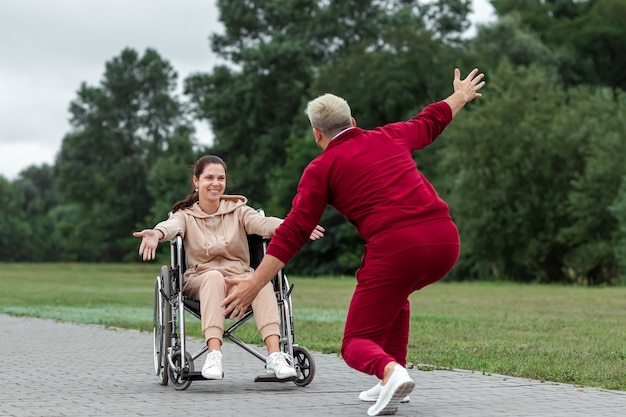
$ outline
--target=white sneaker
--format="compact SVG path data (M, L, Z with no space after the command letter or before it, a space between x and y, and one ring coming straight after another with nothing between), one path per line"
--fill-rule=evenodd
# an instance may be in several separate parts
M202 369L201 373L204 378L212 380L217 380L222 379L224 375L222 365L222 352L214 350L207 354L207 357Z
M274 352L267 357L266 363L266 367L267 373L274 373L277 379L283 379L297 376L297 372L293 365L293 361L289 355L283 352Z
M362 391L359 395L359 399L366 402L375 402L378 400L382 386L380 382L378 384L366 391ZM401 399L400 403L410 403L410 398L408 395Z
M377 402L368 409L367 416L390 415L396 413L401 400L413 390L415 384L408 374L405 368L400 365L395 365L394 370L388 381L381 389Z

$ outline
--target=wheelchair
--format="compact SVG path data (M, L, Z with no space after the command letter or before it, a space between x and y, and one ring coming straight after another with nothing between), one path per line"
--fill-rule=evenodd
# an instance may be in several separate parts
M205 380L200 371L194 371L194 361L208 351L206 343L196 352L190 355L185 334L185 311L200 320L200 302L185 296L182 291L184 273L186 268L184 247L181 236L176 236L170 242L171 266L163 265L156 279L154 294L153 334L154 338L154 368L160 384L167 385L169 381L176 390L186 390L194 380ZM294 343L294 333L291 296L294 285L290 285L282 269L272 280L281 317L279 345L282 351L290 355L294 360L294 366L297 372L296 377L278 380L274 375L260 375L255 378L255 382L281 382L292 381L298 386L305 386L311 383L315 374L315 363L310 351ZM229 340L265 363L266 357L251 345L244 342L233 334L236 330L254 316L250 306L244 316L225 329L223 336L225 340ZM255 268L261 263L269 240L256 235L248 235L248 244L250 251L251 266Z

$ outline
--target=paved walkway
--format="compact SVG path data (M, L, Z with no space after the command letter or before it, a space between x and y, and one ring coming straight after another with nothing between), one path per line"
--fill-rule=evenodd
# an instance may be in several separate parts
M0 416L107 416L216 416L276 417L285 416L311 417L326 416L365 416L369 404L358 401L359 392L375 384L376 378L353 371L336 355L314 354L317 370L312 383L306 387L299 387L292 383L253 383L254 376L263 371L263 363L237 346L230 344L224 346L225 379L220 381L194 381L186 391L177 391L170 385L161 387L153 373L152 335L147 333L0 315ZM466 417L515 416L541 417L606 416L626 416L626 392L585 388L496 375L486 375L464 371L420 371L412 369L408 371L416 382L416 388L411 395L411 403L400 405L397 416L462 416ZM189 340L193 352L201 346Z

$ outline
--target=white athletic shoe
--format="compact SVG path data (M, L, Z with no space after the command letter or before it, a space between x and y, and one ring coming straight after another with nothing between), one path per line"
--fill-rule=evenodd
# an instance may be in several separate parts
M379 381L378 384L366 391L362 391L359 395L359 399L366 402L375 402L378 400L382 386ZM411 398L407 395L399 402L404 403L409 403Z
M274 352L267 357L266 363L266 367L267 373L274 373L277 379L283 379L297 376L297 372L293 365L293 361L289 355L283 352Z
M224 375L222 365L222 352L214 350L207 354L207 357L202 369L201 373L204 378L212 380L218 380L222 379Z
M406 396L414 389L415 385L414 381L410 377L406 369L400 365L395 365L394 370L387 383L383 386L381 388L380 394L375 404L368 409L367 416L390 415L396 413L401 400Z

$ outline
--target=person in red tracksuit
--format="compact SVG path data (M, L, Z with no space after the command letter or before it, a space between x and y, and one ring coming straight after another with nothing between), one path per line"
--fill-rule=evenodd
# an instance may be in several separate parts
M458 231L452 220L448 206L416 167L412 152L430 145L467 103L482 95L479 91L485 84L484 75L475 68L462 80L459 69L454 69L453 93L444 100L430 104L409 121L392 123L372 130L358 128L346 100L331 94L325 94L309 102L306 112L309 118L316 143L324 151L307 166L301 177L291 210L272 238L262 263L248 279L233 279L228 282L237 286L223 302L225 316L236 317L244 313L258 292L301 249L318 223L327 205L331 205L357 228L365 243L362 263L356 274L357 283L348 311L341 351L344 360L353 369L379 377L380 383L360 396L364 401L377 401L367 410L370 416L396 413L400 402L407 401L414 384L405 368L409 333L410 308L408 298L410 294L441 279L452 269L459 256L460 244Z

